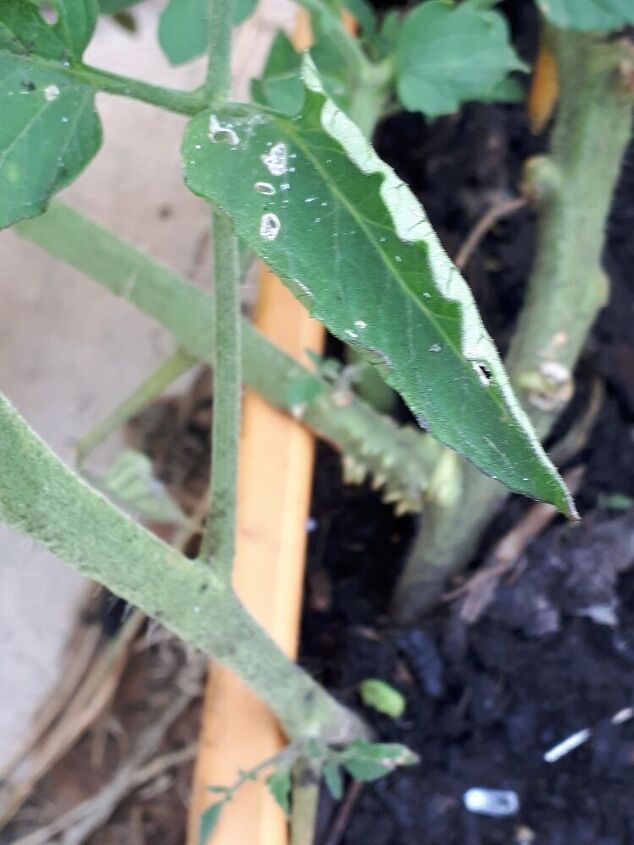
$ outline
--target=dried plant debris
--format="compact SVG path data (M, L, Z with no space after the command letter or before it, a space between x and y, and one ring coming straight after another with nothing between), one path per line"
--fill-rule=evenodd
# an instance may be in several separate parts
M619 602L616 591L617 579L634 562L634 511L620 517L603 521L589 521L577 527L562 527L548 533L528 553L523 572L514 584L501 585L489 609L489 616L530 636L541 636L558 632L561 628L563 615L585 616L600 624L613 626L617 623Z

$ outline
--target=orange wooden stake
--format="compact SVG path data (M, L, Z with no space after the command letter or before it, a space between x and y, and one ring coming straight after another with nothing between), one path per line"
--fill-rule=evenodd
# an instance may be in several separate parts
M546 43L542 34L542 39L534 69L527 105L530 129L535 134L541 133L552 115L558 98L558 86L557 67L555 57Z
M304 426L273 407L251 390L247 390L244 401L239 478L238 535L234 579L235 589L247 608L290 657L296 657L306 543L306 524L310 503L315 439ZM199 818L204 808L218 798L208 791L208 786L233 784L240 770L248 770L283 747L284 741L273 715L231 671L212 663L205 697L202 732L190 808L189 845L198 845ZM263 268L259 297L254 315L256 327L288 353L305 362L305 349L322 352L323 330L273 274ZM211 841L215 845L283 845L287 840L286 820L262 783L249 782L225 808Z
M308 429L286 414L276 410L250 389L244 399L239 472L237 550L233 584L244 605L290 657L295 658L298 644L305 557L314 457L314 438ZM205 808L218 799L207 787L234 783L239 771L250 769L283 748L285 740L272 713L228 670L212 663L204 703L201 738L190 805L188 845L198 845L200 817ZM253 322L262 333L289 354L311 367L306 350L322 353L326 336L322 326L311 317L274 274L263 267ZM261 781L247 783L224 809L209 845L287 845L288 829L285 817ZM307 49L312 42L309 15L300 9L293 42L298 51ZM346 25L353 30L354 20L346 18Z

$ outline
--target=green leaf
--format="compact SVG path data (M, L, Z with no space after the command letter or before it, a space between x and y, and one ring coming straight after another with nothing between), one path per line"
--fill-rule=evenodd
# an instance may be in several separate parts
M200 820L198 841L198 845L208 845L209 840L217 825L223 806L223 802L219 802L211 805L201 814Z
M358 780L365 781L377 780L400 766L417 764L419 758L404 745L392 743L371 743L366 740L359 739L350 744L340 756L340 761L352 777Z
M217 204L232 217L238 234L262 257L333 334L364 352L384 369L386 381L402 395L418 419L439 439L518 492L553 503L567 514L574 509L565 486L539 444L528 420L514 396L498 354L482 324L468 286L448 258L416 198L389 167L377 157L359 129L325 97L310 61L303 72L307 91L302 113L292 119L235 103L215 113L200 113L188 126L183 148L187 183L194 192Z
M269 53L265 67L260 78L252 82L252 96L255 101L263 105L267 105L280 112L291 115L297 113L302 106L304 91L300 76L301 56L295 50L292 44L285 34L281 32L276 35Z
M74 179L94 156L101 144L101 128L94 104L94 89L66 74L63 66L72 62L89 39L94 23L90 4L60 2L58 22L52 27L45 22L34 4L20 0L1 0L0 5L0 179L0 229L11 225L18 220L35 216L43 212L51 195Z
M170 0L160 16L158 35L160 45L168 60L175 65L187 62L205 53L208 42L208 19L207 14L208 0ZM258 0L234 0L233 8L234 12L233 19L234 25L241 23L253 13Z
M312 374L307 373L299 378L290 383L288 390L288 405L293 409L300 409L318 397L324 391L324 386L322 382Z
M99 0L99 8L101 13L104 14L114 15L132 6L139 4L143 0Z
M622 493L614 493L610 494L599 494L598 501L599 507L606 508L617 510L628 510L634 506L634 500L632 497Z
M274 41L261 77L253 81L251 87L252 99L256 102L288 115L294 115L300 110L304 99L304 89L300 74L302 57L283 33L278 33ZM352 87L347 65L342 59L342 54L327 35L320 35L311 49L311 54L317 66L326 91L342 107L346 107Z
M58 14L58 20L54 28L64 43L68 45L75 59L80 59L94 32L99 12L99 6L97 0L52 0L52 4Z
M287 816L290 811L290 794L292 786L291 775L287 772L276 771L269 775L265 781L271 795Z
M406 706L406 699L399 691L384 681L377 679L365 679L359 686L359 690L362 701L365 705L373 708L378 711L397 720L404 713Z
M490 95L512 70L526 70L510 43L507 24L501 14L492 10L481 9L469 3L454 5L441 0L429 0L413 10L405 19L399 32L395 57L398 96L407 110L420 111L431 118L454 112L465 102L473 100L490 101Z
M567 29L603 31L617 29L630 24L634 24L634 3L630 0L536 0L538 6L547 19L556 26Z
M192 527L191 523L164 487L154 476L151 462L147 456L133 449L125 449L117 457L101 480L94 479L116 502L140 518L154 522L178 525L184 527Z
M370 4L365 0L343 0L343 6L351 12L357 21L364 34L371 32L376 27L376 15Z
M323 766L323 773L324 781L331 795L336 801L341 800L343 793L343 780L340 768L339 763L334 760L327 760Z

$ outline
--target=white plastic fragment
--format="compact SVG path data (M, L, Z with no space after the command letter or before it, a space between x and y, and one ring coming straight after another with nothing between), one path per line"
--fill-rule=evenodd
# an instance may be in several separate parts
M547 751L544 755L543 759L549 763L554 763L589 740L593 731L589 728L585 728L574 733ZM626 707L614 714L611 719L612 724L617 725L622 724L634 717L634 708Z
M504 817L518 814L520 807L520 802L517 793L511 790L499 790L474 787L467 790L463 796L463 802L467 810L477 814L495 817Z
M270 241L274 241L278 235L281 229L281 223L278 217L273 213L266 213L261 217L260 228L260 236L265 240Z
M591 735L591 730L586 728L574 733L556 745L544 754L544 760L549 763L554 763L587 741Z

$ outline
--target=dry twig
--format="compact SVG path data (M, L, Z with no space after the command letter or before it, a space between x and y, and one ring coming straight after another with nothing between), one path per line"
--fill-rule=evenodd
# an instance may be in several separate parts
M465 583L455 590L443 596L445 601L452 601L460 598L464 599L460 612L461 619L469 624L475 623L481 616L492 600L502 576L508 573L516 566L528 545L535 539L558 514L557 508L549 504L535 503L508 533L502 537L494 547L485 564ZM578 466L563 475L567 485L573 494L579 487L585 470L584 466Z
M0 830L12 819L37 784L57 761L71 748L100 715L111 700L117 688L127 661L127 653L130 644L140 629L145 617L140 611L134 611L95 663L66 709L62 718L41 742L40 746L28 758L28 774L24 779L5 787L0 813Z
M514 213L528 204L525 197L517 197L510 200L503 200L490 207L472 229L463 243L454 260L454 264L461 270L465 268L475 250L483 238L495 224L499 220Z
M173 702L166 707L161 717L140 735L135 749L127 760L117 771L110 781L102 787L98 793L82 802L47 825L19 839L14 845L46 845L59 835L61 845L81 845L108 820L116 808L127 795L145 783L158 777L168 769L191 761L195 756L197 743L192 743L185 748L156 757L152 757L169 729L196 697L201 694L201 683L205 665L204 660L198 660L195 669L199 684L194 690L191 683L183 684L185 688Z
M339 808L332 826L323 845L339 845L347 827L353 810L362 791L364 785L362 781L355 780L351 784L344 799Z

